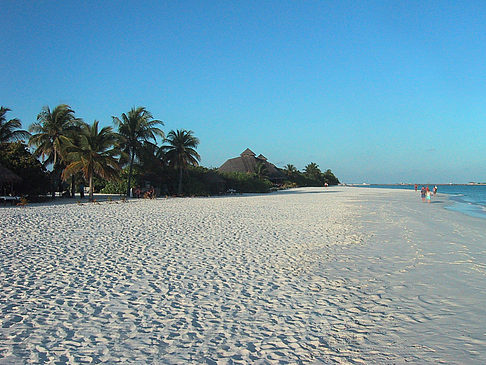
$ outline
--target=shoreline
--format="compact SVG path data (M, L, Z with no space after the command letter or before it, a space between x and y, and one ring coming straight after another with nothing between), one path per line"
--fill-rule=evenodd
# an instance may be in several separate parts
M446 195L450 203L444 208L450 210L455 211L468 216L484 219L486 219L486 190L480 191L471 191L467 189L463 191L444 191L443 189L446 188L462 187L466 188L479 188L483 186L482 184L456 184L452 185L448 184L441 185L437 184L437 186L441 186L444 188L440 189L438 195ZM379 185L357 186L352 186L352 187L377 189L382 188L384 189L403 190L407 191L414 190L412 185L395 184L397 185ZM427 184L423 184L419 186L427 186Z
M446 196L428 205L413 193L398 189L357 189L330 187L283 190L270 194L177 199L131 200L126 204L68 204L16 207L1 210L4 225L0 230L0 363L72 361L197 363L206 362L244 362L405 363L485 363L486 359L484 278L486 273L485 221L445 209Z

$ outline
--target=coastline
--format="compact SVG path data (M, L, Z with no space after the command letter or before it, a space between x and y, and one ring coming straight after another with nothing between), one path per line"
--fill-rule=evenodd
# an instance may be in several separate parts
M449 202L445 209L456 211L469 216L486 219L486 185L475 183L477 184L418 184L419 188L422 186L439 186L439 194L445 194L448 198ZM371 188L375 189L380 188L399 190L413 190L415 185L403 184L398 184L380 185L372 184L370 185L354 185L351 187Z
M430 204L423 203L414 191L395 189L359 189L332 187L295 189L268 194L202 198L131 200L127 203L67 204L2 208L4 225L0 230L0 314L0 363L55 361L65 359L70 361L183 362L310 362L340 363L357 362L484 363L486 359L484 278L486 274L485 220L444 209L450 200L441 194Z

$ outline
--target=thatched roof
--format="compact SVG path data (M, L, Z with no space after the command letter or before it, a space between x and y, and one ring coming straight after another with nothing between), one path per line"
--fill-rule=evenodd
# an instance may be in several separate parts
M241 156L252 156L252 157L256 156L256 154L248 148L239 155Z
M0 165L0 184L7 183L17 183L22 181L22 178L10 170Z
M218 170L221 172L239 172L254 173L256 172L256 168L259 163L263 163L265 165L269 179L272 180L281 180L285 178L285 176L276 166L271 163L261 154L257 157L250 149L246 149L245 151L240 154L240 157L233 158L226 161Z

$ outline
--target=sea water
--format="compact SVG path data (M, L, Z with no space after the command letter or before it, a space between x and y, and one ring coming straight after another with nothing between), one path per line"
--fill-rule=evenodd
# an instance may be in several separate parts
M457 211L472 216L486 219L486 185L437 185L438 189L438 193L448 194L452 204L446 206L446 209ZM414 185L367 185L364 187L377 188L408 189L414 189ZM418 189L420 190L422 186L429 186L431 191L435 185L431 183L427 185L418 185Z

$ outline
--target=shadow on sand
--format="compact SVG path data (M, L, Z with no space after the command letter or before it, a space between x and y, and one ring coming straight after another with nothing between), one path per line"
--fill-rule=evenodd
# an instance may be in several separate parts
M332 191L334 190L328 191L330 190L316 191L309 191L291 190L281 190L275 193L280 194L325 194L338 193L338 191Z
M86 194L84 198L77 196L75 198L65 197L57 197L53 199L49 199L45 201L39 202L31 202L27 203L26 207L33 206L53 206L71 204L82 204L80 205L89 204L97 204L106 202L115 203L122 203L124 199L124 196L109 194L94 194L94 202L90 202ZM0 204L0 207L16 207L16 205L4 205Z

